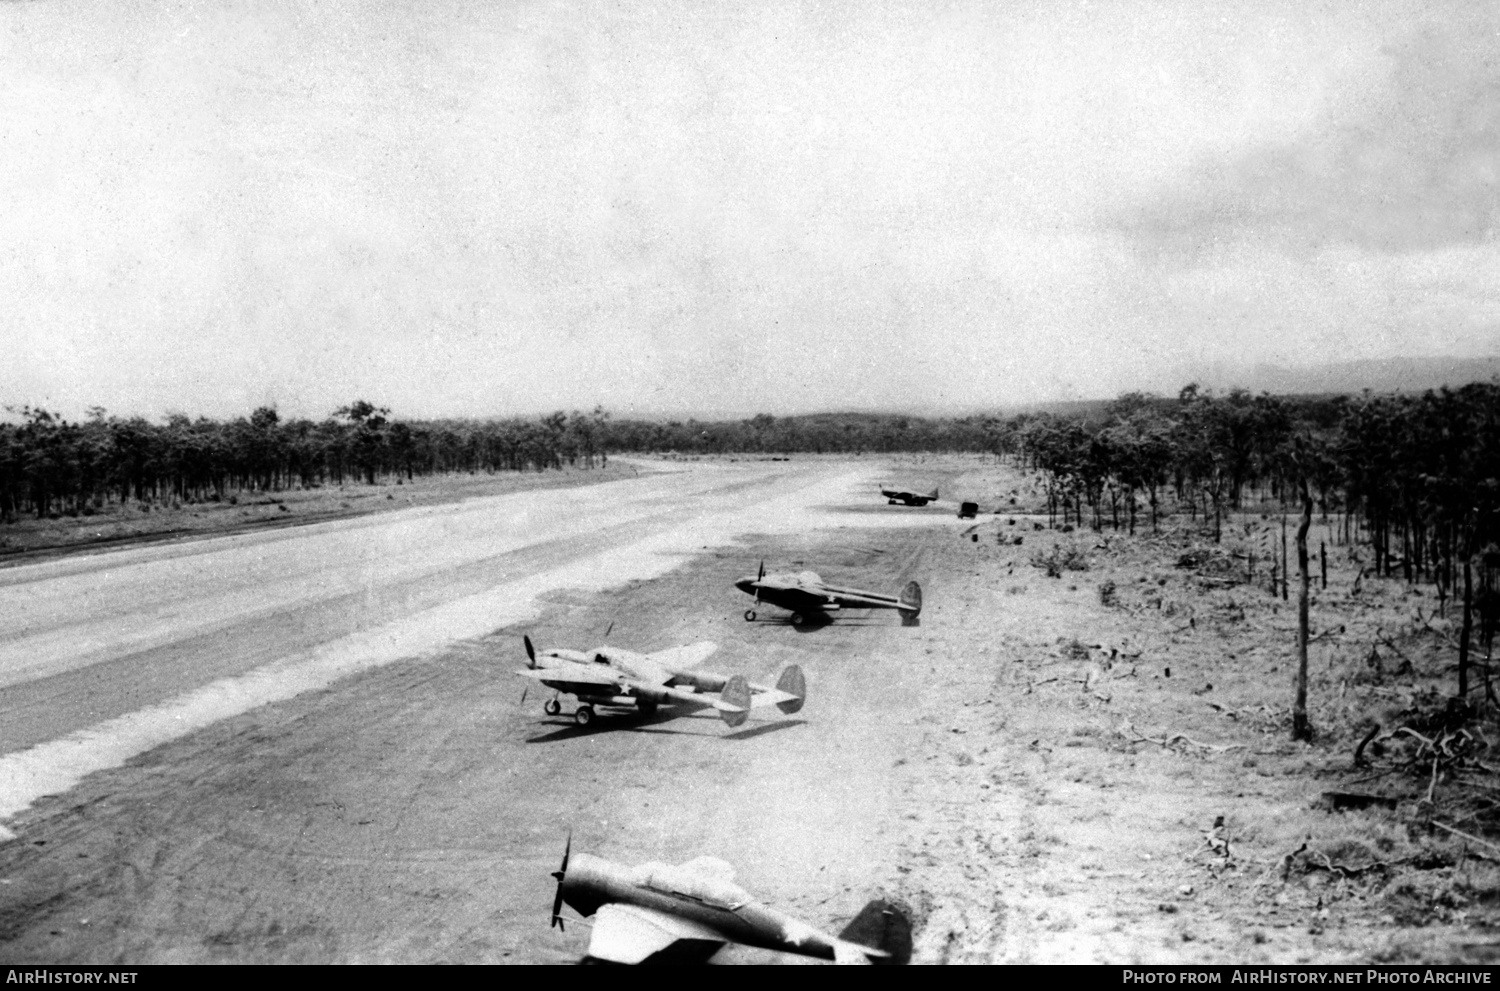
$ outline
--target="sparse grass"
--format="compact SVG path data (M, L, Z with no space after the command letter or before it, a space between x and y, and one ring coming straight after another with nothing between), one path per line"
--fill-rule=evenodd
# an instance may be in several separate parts
M1031 557L1030 562L1033 566L1042 569L1050 578L1060 578L1064 571L1087 571L1089 567L1087 554L1078 547L1070 545L1055 544L1050 550L1044 553L1039 551Z

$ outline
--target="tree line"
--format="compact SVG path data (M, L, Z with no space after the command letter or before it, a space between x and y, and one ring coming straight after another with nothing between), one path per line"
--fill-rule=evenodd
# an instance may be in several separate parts
M996 450L1004 422L998 417L931 418L894 414L836 413L781 417L763 414L739 421L672 420L667 422L635 420L611 422L607 435L610 450L636 452L675 452L681 454L739 454L952 452L982 452Z
M1424 393L1313 398L1252 395L1240 389L1218 397L1189 385L1175 400L1130 393L1099 410L1081 415L1023 415L1003 423L997 452L1009 453L1040 475L1048 495L1048 513L1065 524L1135 528L1138 510L1149 511L1154 522L1164 498L1170 497L1176 507L1209 522L1217 539L1223 515L1250 500L1277 500L1284 506L1300 506L1304 491L1325 517L1335 512L1347 536L1357 530L1374 548L1374 573L1433 581L1444 596L1460 581L1461 563L1500 541L1500 382Z
M764 414L733 422L612 420L606 411L555 413L535 419L409 421L392 418L389 410L360 399L320 421L281 418L275 408L260 407L247 416L224 421L173 414L158 424L139 417L121 418L95 406L82 422L73 422L41 408L8 408L21 422L0 422L0 524L23 518L89 515L111 505L213 502L246 492L265 492L459 472L536 471L607 463L608 451L697 454L814 452L983 451L996 449L1000 421L994 418L928 419L901 415L834 414L779 418Z
M249 416L223 421L172 414L160 425L141 418L110 417L97 406L83 422L72 422L43 409L21 408L19 423L0 423L0 522L13 522L25 515L44 517L90 515L110 505L213 502L244 492L269 492L359 481L371 484L394 477L412 478L444 473L542 470L604 462L607 413L597 408L591 413L555 413L539 419L408 421L390 419L390 411L360 399L320 422L304 419L282 420L274 408L261 407Z
M1457 697L1468 697L1474 645L1480 642L1489 654L1500 615L1500 383L1490 382L1423 393L1302 398L1252 395L1240 389L1219 397L1188 386L1175 400L1132 393L1089 415L1020 417L1005 423L1002 448L1039 473L1047 492L1049 514L1067 524L1089 525L1136 528L1137 506L1148 510L1154 528L1162 496L1208 523L1218 541L1223 515L1250 500L1272 500L1301 510L1297 538L1301 584L1299 661L1306 672L1308 569L1307 535L1314 509L1334 514L1345 538L1367 541L1373 552L1370 573L1433 584L1444 614L1450 601L1461 608L1457 672ZM1483 687L1491 702L1498 702L1487 676ZM1306 733L1305 710L1295 731Z

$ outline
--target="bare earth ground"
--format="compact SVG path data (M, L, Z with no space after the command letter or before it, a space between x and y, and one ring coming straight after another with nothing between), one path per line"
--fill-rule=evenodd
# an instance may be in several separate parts
M918 962L1492 962L1497 952L1495 850L1422 825L1430 819L1462 828L1459 781L1431 781L1399 773L1394 749L1357 772L1349 768L1365 715L1394 726L1434 683L1451 688L1450 657L1398 638L1412 671L1371 670L1367 652L1379 629L1391 636L1420 601L1398 580L1362 580L1347 547L1330 548L1329 590L1316 592L1312 628L1333 631L1313 647L1315 745L1288 741L1296 605L1237 579L1201 538L1177 531L1158 537L1038 530L1036 493L1008 467L956 458L904 460L878 470L940 482L944 503L914 510L852 495L831 530L744 535L736 547L704 551L661 576L593 593L553 591L541 616L437 654L387 665L200 729L41 801L9 822L19 838L0 847L0 960L34 962L570 962L584 952L587 927L548 930L547 910L562 844L625 862L716 854L737 866L741 883L767 902L834 929L877 893L902 899L916 916ZM583 647L606 641L647 650L707 638L721 645L704 667L769 680L789 662L805 668L810 701L795 718L760 718L734 732L709 715L602 718L586 730L542 715L537 691L521 705L520 634L546 645ZM750 624L732 580L764 559L769 568L813 568L831 580L886 591L917 578L927 602L919 628L904 628L887 612L794 630L771 608ZM1331 812L1325 790L1393 796L1397 807ZM1052 577L1031 561L1057 547L1084 568ZM1254 515L1237 524L1223 548L1261 546ZM959 522L948 499L978 498L987 514ZM766 960L751 951L725 951L726 960Z

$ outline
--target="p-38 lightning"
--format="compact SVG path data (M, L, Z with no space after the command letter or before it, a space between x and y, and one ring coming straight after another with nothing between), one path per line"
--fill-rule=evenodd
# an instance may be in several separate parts
M907 964L911 951L910 923L900 909L882 900L871 901L837 937L762 904L733 882L734 868L718 858L701 857L678 866L655 862L629 867L583 853L571 858L571 836L560 869L552 874L558 883L552 911L552 925L567 930L562 912L564 903L586 917L594 917L587 956L599 960L632 965L667 950L678 956L705 960L728 942L846 963Z
M755 605L744 613L746 622L755 621L760 603L767 602L793 612L790 621L796 627L810 619L827 621L834 612L853 609L894 609L899 611L904 625L916 625L922 608L922 596L919 583L909 581L898 596L845 588L827 584L816 572L766 574L763 561L757 575L744 577L735 582L736 588L755 597Z
M728 676L692 670L718 648L714 643L704 642L645 654L604 646L585 651L562 649L536 650L528 636L524 638L529 668L516 671L517 675L536 680L559 693L576 696L580 704L573 716L579 725L588 725L595 717L595 707L634 708L645 715L655 712L659 705L684 705L714 708L731 728L743 725L752 709L774 705L784 714L794 714L802 708L807 693L802 669L794 664L783 671L774 687L752 684L741 675ZM543 705L547 715L558 715L563 707L555 696Z

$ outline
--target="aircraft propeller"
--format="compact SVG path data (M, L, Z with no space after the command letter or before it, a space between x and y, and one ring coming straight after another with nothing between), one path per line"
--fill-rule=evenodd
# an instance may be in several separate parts
M528 667L533 669L537 668L534 647L527 635L523 635L523 641L528 658ZM527 684L520 699L519 705L524 705L526 699L529 692L529 684Z
M757 582L763 579L765 574L764 561L762 560L760 564L757 577Z
M565 921L561 914L563 903L563 884L566 874L571 848L571 830L568 835L564 856L559 870L551 874L557 879L558 884L551 915L551 925L556 927L565 932Z

